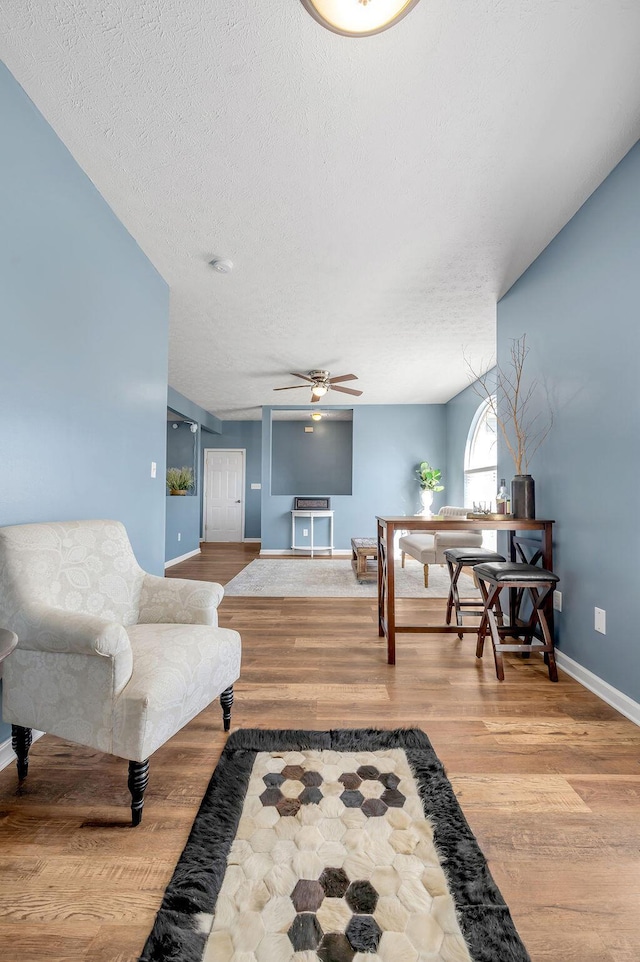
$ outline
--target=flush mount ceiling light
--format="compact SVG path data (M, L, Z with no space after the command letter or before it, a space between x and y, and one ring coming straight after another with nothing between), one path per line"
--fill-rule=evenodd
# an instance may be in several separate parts
M384 31L408 14L413 7L417 4L419 0L300 0L312 17L329 30L345 36L356 37L369 36Z
M310 416L312 420L317 421L321 420L322 416L323 416L321 412L312 412Z

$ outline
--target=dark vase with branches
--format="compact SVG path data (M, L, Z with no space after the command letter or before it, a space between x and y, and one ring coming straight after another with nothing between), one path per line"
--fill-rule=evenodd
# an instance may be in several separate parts
M526 384L523 376L526 357L529 352L526 342L526 333L519 338L512 340L508 362L504 365L497 364L495 368L495 389L489 372L479 375L468 365L474 388L481 398L488 401L506 447L514 462L515 473L511 485L511 511L515 518L535 518L535 482L528 470L531 459L547 436L553 424L553 414L551 408L534 412L533 408L538 392L538 382L534 380Z

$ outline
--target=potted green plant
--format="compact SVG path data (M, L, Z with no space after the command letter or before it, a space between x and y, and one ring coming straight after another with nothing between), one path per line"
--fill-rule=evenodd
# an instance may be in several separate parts
M427 460L420 463L416 473L421 490L421 500L423 508L421 513L426 517L430 516L434 493L444 490L444 486L440 484L441 476L441 471L432 467Z
M168 468L166 474L166 482L171 495L186 495L189 490L194 486L194 476L192 468L185 466L179 468Z

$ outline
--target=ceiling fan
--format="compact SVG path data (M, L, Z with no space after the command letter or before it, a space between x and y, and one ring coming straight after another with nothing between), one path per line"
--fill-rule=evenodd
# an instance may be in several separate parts
M362 395L362 391L352 389L341 386L339 382L359 379L353 374L348 374L334 377L330 377L330 372L322 370L311 370L307 374L303 374L292 372L291 376L298 377L311 384L311 402L318 402L328 391L332 390L356 396ZM287 390L303 388L307 387L307 384L276 388L273 390Z

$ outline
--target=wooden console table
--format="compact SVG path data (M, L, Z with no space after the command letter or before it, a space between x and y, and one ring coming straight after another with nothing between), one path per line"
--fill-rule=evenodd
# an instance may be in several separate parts
M509 532L509 560L536 564L540 562L545 569L553 571L552 521L548 520L507 518L503 520L486 519L445 518L441 519L406 516L377 516L378 558L378 635L387 639L388 664L395 664L396 633L440 633L477 632L477 627L452 625L397 625L396 618L394 542L396 531L470 530L493 530ZM551 595L544 610L553 636L553 607ZM515 592L510 592L510 622L515 624ZM531 537L530 532L541 531L541 539ZM530 555L525 554L530 548Z

